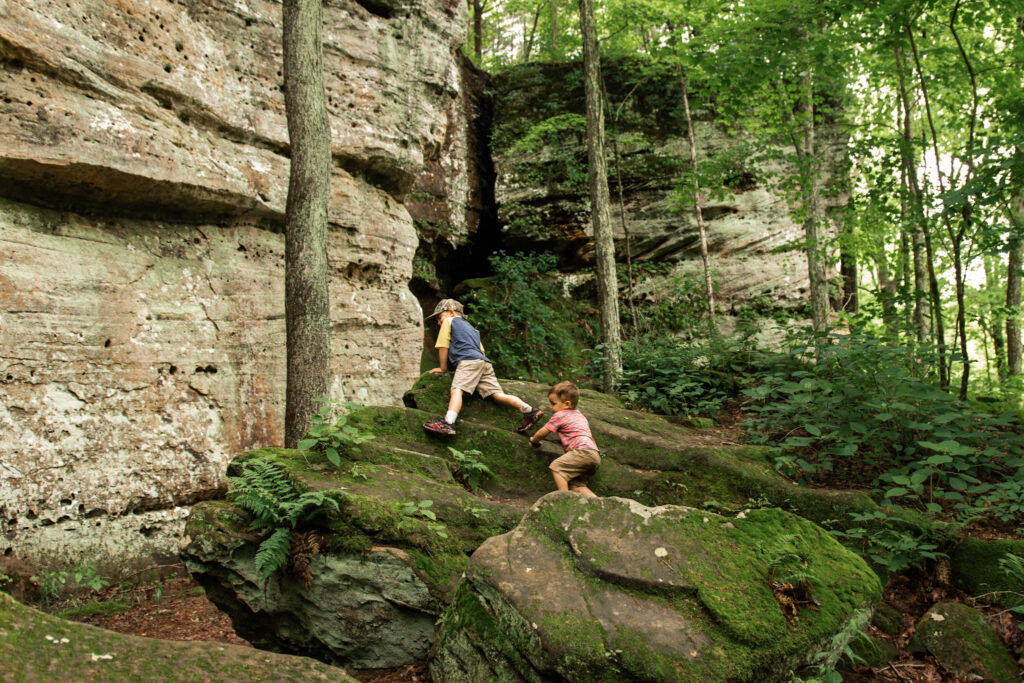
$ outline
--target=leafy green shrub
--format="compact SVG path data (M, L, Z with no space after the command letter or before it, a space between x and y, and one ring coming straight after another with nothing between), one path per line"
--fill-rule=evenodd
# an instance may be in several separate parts
M375 438L373 434L348 423L347 412L340 412L334 417L338 408L342 407L349 412L360 407L357 403L340 404L332 399L315 399L323 404L313 419L314 424L297 446L301 450L312 450L322 453L335 467L340 466L342 453L360 444Z
M955 541L956 531L966 523L967 519L952 523L934 521L919 525L909 523L903 519L891 516L882 510L863 513L849 513L854 525L844 530L830 530L843 544L890 572L897 572L914 567L920 568L928 561L933 561L946 555L940 550Z
M478 450L468 450L463 452L451 447L447 447L455 460L454 472L457 478L464 482L469 489L474 492L478 491L483 476L494 476L492 471L482 462L477 458L483 454Z
M687 415L695 413L714 414L726 402L738 396L742 390L745 374L750 371L762 354L756 351L749 339L684 341L656 336L623 342L623 372L620 384L620 396L631 406L645 408L667 415Z
M577 363L575 348L576 340L583 334L572 301L563 295L561 282L547 273L554 271L558 259L551 253L509 255L501 250L488 258L495 274L494 286L475 290L475 300L469 303L469 317L485 337L485 350L499 376L525 378L545 383L565 374L572 374L573 365Z
M231 487L226 496L227 500L251 512L250 530L271 530L270 535L261 542L255 556L255 564L262 577L266 579L287 562L292 547L293 533L297 526L321 516L337 513L339 509L337 501L321 492L308 491L299 493L282 468L265 460L252 460L244 464L241 476L228 478Z
M931 385L916 374L929 360L863 335L836 335L794 348L789 354L796 364L784 365L762 375L760 384L743 391L756 402L746 409L755 415L745 423L753 441L777 445L787 453L777 460L777 466L791 476L821 480L845 479L876 485L883 496L895 502L917 505L934 513L946 508L965 510L981 505L1006 520L1021 514L1024 485L1024 448L1020 432L1022 426L1012 413L991 414L979 405L963 402Z

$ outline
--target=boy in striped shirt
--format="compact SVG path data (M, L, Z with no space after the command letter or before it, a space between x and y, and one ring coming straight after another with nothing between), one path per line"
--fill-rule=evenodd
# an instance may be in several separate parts
M571 382L563 381L550 388L548 398L552 414L547 424L530 437L530 444L538 448L545 437L553 432L558 434L565 452L549 465L557 490L569 490L589 496L597 496L586 486L600 465L600 454L590 430L588 421L577 408L580 390Z

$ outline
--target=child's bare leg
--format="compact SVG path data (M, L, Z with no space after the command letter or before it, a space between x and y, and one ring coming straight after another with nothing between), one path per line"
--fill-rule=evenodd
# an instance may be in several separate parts
M460 414L463 403L463 393L461 389L452 387L450 393L450 398L448 406L448 410Z
M563 477L557 473L552 472L552 474L557 490L562 491L568 491L568 481Z
M497 392L489 396L496 402L503 405L515 408L522 412L525 404L522 400L515 396L506 394L502 392Z
M596 494L585 485L578 484L571 487L571 491L582 494L589 497L597 497Z

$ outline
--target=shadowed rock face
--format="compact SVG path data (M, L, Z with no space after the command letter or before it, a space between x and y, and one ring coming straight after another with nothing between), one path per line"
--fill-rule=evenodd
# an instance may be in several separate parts
M13 546L24 560L127 561L175 551L188 504L222 490L229 453L282 442L284 404L283 224L289 165L281 70L280 3L263 0L227 1L13 0L0 5L0 353L0 431L0 551ZM465 4L447 0L416 0L402 3L337 0L324 7L325 76L335 164L329 219L334 396L370 404L395 404L418 373L422 327L420 306L408 289L417 237L404 201L427 160L438 156L460 96L453 50L463 41Z

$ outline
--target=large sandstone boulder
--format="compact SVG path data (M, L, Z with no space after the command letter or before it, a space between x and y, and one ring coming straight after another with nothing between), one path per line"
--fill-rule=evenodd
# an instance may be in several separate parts
M225 683L248 681L284 682L335 681L350 683L356 681L342 670L309 659L263 652L248 647L212 642L187 642L160 640L123 635L88 625L71 622L28 608L0 591L0 657L4 663L0 677L3 681L30 681L53 680L76 681L221 681Z
M154 0L143 4L100 0L13 0L0 4L0 284L0 432L0 553L12 548L27 562L75 564L85 556L110 572L175 551L190 503L223 491L225 467L232 453L282 442L284 403L283 217L288 183L288 142L282 88L280 1ZM465 4L449 0L414 0L404 3L339 0L324 4L325 75L334 159L329 237L333 396L365 403L394 405L419 372L422 311L408 287L418 238L405 202L415 179L460 126L461 84L454 51L463 41Z
M451 440L426 434L422 428L445 405L449 377L425 374L405 397L408 408L364 408L348 416L349 422L374 433L376 438L345 454L338 468L317 453L276 449L248 453L233 460L229 471L236 476L255 458L282 468L299 491L320 491L338 501L340 513L315 525L324 538L322 554L312 556L309 588L287 571L276 572L265 582L256 570L255 551L264 536L249 530L249 513L223 500L196 504L187 525L182 558L209 598L230 615L238 633L261 648L310 655L357 668L384 668L425 659L437 633L436 621L452 601L469 556L489 538L511 531L536 500L554 488L547 464L562 450L550 442L537 452L514 429L520 414L487 401L468 399ZM766 451L755 448L708 448L690 440L689 431L653 415L625 410L616 399L585 390L581 404L604 451L602 467L590 485L598 494L634 498L650 505L683 504L698 506L712 498L731 513L742 513L751 498L787 506L817 520L844 518L847 510L874 508L867 496L843 492L831 493L801 489L784 481L772 470ZM479 492L471 490L458 458L468 456L494 473L482 478ZM523 382L503 382L504 389L540 406L547 387ZM817 529L793 516L782 516L795 529ZM610 520L612 534L627 530ZM713 516L721 524L737 522Z
M435 682L562 680L573 681L779 681L854 617L861 619L881 598L881 583L863 561L810 522L776 509L751 511L740 520L679 506L647 507L622 498L590 499L570 492L555 492L537 501L513 532L487 540L472 556L454 604L446 615L431 667ZM790 574L804 576L806 594L796 599Z

